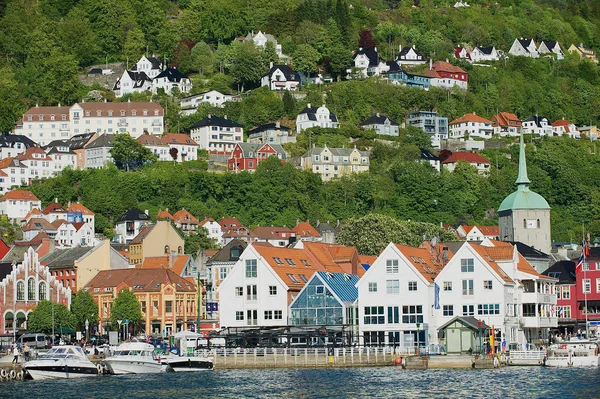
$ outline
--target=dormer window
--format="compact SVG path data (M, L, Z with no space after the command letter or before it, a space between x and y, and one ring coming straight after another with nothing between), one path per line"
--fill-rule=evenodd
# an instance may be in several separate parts
M53 115L51 115L50 120L53 121L55 120L55 116Z
M97 111L97 117L100 117L101 115L101 111Z
M146 116L147 116L147 110L143 110L143 115Z
M134 109L132 112L132 116L136 116L136 112Z
M66 119L66 115L62 115L62 120L65 121Z
M121 110L120 114L121 116L125 116L125 111L123 110Z
M28 121L32 121L32 117L30 114L28 117Z
M159 111L157 110L155 110L154 113L155 116L158 116L159 115Z
M90 111L85 111L85 116L88 117L90 116Z
M113 116L113 112L112 111L108 111L108 116Z
M40 115L39 118L40 121L43 121L44 119L43 115Z

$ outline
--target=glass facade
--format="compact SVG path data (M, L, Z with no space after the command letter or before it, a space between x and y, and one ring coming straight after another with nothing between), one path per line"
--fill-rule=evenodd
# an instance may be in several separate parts
M291 324L296 325L324 325L343 324L344 320L343 315L344 309L342 304L338 302L328 288L319 279L314 278L296 300L291 307Z

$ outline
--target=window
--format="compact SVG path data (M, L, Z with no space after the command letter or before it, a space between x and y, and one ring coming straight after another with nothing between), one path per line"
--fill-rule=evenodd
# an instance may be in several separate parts
M256 310L247 310L246 314L249 326L250 325L256 325L257 323L258 316L258 311Z
M273 296L277 295L277 286L269 286L269 295Z
M173 304L172 306L172 301L165 301L165 311L167 314L172 313L173 309L172 310Z
M158 314L158 301L153 301L153 310L152 314L153 316L157 316Z
M377 292L377 282L369 282L368 285L368 292Z
M364 307L364 324L385 324L384 307L382 306L373 306L369 307Z
M562 317L567 318L571 318L571 306L564 306L563 308L563 312Z
M387 308L388 310L388 323L391 324L397 324L400 322L399 311L400 308L397 306L391 306Z
M583 293L591 293L591 279L583 279Z
M403 306L402 309L403 314L402 319L402 323L408 324L423 323L423 313L421 305L412 305L408 306Z
M473 295L474 293L474 280L462 280L462 295Z
M25 299L25 285L23 281L19 281L17 284L17 300L20 301L24 301Z
M224 280L226 278L227 274L227 267L223 267L219 268L219 278L220 280Z
M283 314L282 310L275 310L274 313L274 319L277 320L282 320L283 318Z
M596 278L596 292L599 293L600 293L600 278Z
M170 248L167 244L164 248L164 253L166 254L170 254Z
M561 289L562 299L570 299L570 286L562 286Z
M243 321L244 319L244 312L242 311L236 311L235 314L236 318L234 319L237 321Z
M387 260L386 263L386 273L397 273L399 272L398 261L399 260Z
M235 287L235 296L239 296L239 297L243 296L243 287Z
M321 286L316 286L315 289L315 293L319 295L323 295L325 292L324 286L319 285Z
M288 278L290 278L290 280L294 283L300 283L300 282L296 277L294 274L287 274Z
M443 290L446 291L452 291L452 282L446 281L444 282L443 283Z
M45 300L46 298L46 289L47 291L46 285L44 282L40 282L39 285L39 300Z
M453 316L454 314L453 305L443 305L443 316Z
M29 278L28 281L28 295L27 293L28 300L35 300L36 298L36 286L35 279L33 278Z
M290 265L294 266L295 264L295 262L291 259L289 258L285 258L285 261Z
M478 315L499 315L500 313L500 305L498 304L479 304L478 307Z
M301 281L305 283L308 282L308 277L307 279L306 275L302 274L297 275L299 276Z
M256 278L257 276L257 263L256 259L249 259L245 261L246 271L246 277L249 278Z
M463 316L474 316L475 314L474 309L474 305L463 305L462 309L464 310L462 312Z
M264 311L264 319L267 320L272 320L273 318L273 311L269 310L268 311Z
M257 285L247 285L246 288L247 300L257 300Z
M399 284L399 280L386 280L386 290L387 294L399 294L400 292Z
M417 281L409 281L408 284L408 290L411 291L417 291Z
M483 283L483 288L486 290L492 290L492 281L490 280L484 280Z
M474 272L474 259L461 259L461 272L465 273L466 272Z

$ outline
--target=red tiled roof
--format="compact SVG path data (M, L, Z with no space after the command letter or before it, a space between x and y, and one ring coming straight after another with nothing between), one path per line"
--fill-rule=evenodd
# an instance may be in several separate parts
M505 127L514 126L518 127L521 126L521 122L519 118L515 114L511 113L503 112L499 112L498 114L493 116L493 126L507 126Z
M459 67L443 61L437 61L432 65L432 69L438 72L463 73L466 73L463 69Z
M471 246L484 260L494 271L498 276L506 282L514 282L496 262L491 254L499 256L498 251L494 251L494 247L486 247L479 245L475 244L471 244ZM512 254L513 249L511 246L510 250ZM491 249L490 253L487 249Z
M292 230L296 235L298 237L320 237L320 235L316 229L308 222L299 222Z
M159 208L159 211L157 215L157 219L161 220L165 220L168 219L174 221L174 217L167 211L169 210L160 210Z
M490 124L493 122L473 113L470 113L456 119L449 123L449 125L457 124L467 122L476 122L488 124Z
M0 198L0 201L7 200L14 200L35 201L39 201L39 200L31 191L21 190L14 190L7 192L5 195Z
M72 223L72 224L74 227L76 231L78 231L87 223L83 222L75 222L77 223Z
M65 208L60 204L56 202L53 202L48 205L42 209L42 213L46 214L53 213L65 213L67 212Z
M62 115L66 115L66 120L69 120L69 114L70 106L37 106L31 108L24 113L23 120L28 121L27 116L31 115L34 121L39 122L39 116L44 116L43 121L50 121L53 114L57 122L62 120Z
M43 218L35 217L30 219L22 229L24 231L44 231L49 230L53 231L56 230L55 226Z
M445 163L443 164L454 163L460 161L465 161L471 163L480 163L489 164L490 162L477 153L467 152L456 152L441 163Z
M435 260L427 249L410 247L405 245L395 244L397 248L406 258L411 264L425 279L431 283L439 273L443 266Z
M244 225L236 218L222 218L218 223L224 231L232 227L240 227Z
M50 224L56 228L58 228L64 224L69 224L71 223L64 219L58 219L54 221Z
M89 291L94 288L118 287L122 282L135 292L159 292L161 284L174 284L176 291L191 292L195 291L196 287L194 283L183 278L169 269L159 268L150 269L138 268L128 268L130 269L107 270L99 271L96 275L84 288Z
M137 268L146 269L167 269L171 270L178 275L182 274L183 270L189 259L190 255L178 255L176 256L172 256L172 259L168 256L148 257L144 258L143 263L136 266Z
M207 223L211 222L215 222L215 220L209 217L205 217L200 223L201 226L203 226Z
M37 147L30 147L26 149L26 151L18 155L17 155L16 159L21 160L39 160L44 161L51 160L51 159L41 148ZM34 154L38 154L43 156L40 157L34 157L33 153Z
M74 212L80 212L85 215L94 215L94 213L82 204L78 203L73 203L75 204L71 204L68 208L67 211Z
M352 274L356 274L361 278L365 271L360 264L360 257L355 247L351 246L345 246L337 244L330 244L315 242L303 242L304 248L325 267L328 269L325 271L335 271L336 268L341 268L343 273ZM330 268L335 270L329 270Z
M477 228L486 236L492 236L499 237L500 233L499 230L499 226L484 226L478 225Z
M155 226L154 224L150 225L146 225L142 227L139 231L138 235L135 237L130 241L130 245L133 244L141 244L145 238L152 230Z
M33 208L25 217L24 220L25 220L29 219L35 215L42 215L43 213L36 207L37 208Z
M189 135L181 133L168 133L163 136L161 140L165 145L172 144L190 145L199 146Z
M281 238L285 239L291 237L293 232L292 230L286 227L278 227L258 226L252 231L252 235L257 237L261 239L276 239ZM282 237L278 234L286 234L286 237Z
M158 146L165 147L166 145L161 140L161 139L156 136L155 136L148 134L141 134L136 140L141 144L145 146Z
M570 131L570 127L569 129L570 122L567 120L558 120L552 123L553 128L554 127L558 127L560 126L564 127L565 130L568 134Z
M176 222L182 223L193 224L197 225L199 223L198 219L186 210L182 209L174 214L173 216Z

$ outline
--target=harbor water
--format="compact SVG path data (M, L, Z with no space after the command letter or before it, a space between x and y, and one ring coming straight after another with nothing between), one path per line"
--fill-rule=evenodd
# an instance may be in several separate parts
M175 399L190 398L391 398L600 398L600 369L554 369L538 367L505 367L501 369L475 370L405 370L395 367L370 367L347 369L261 369L219 370L190 373L168 373L148 375L110 376L65 380L43 381L19 381L2 383L0 387L0 398L6 399L53 398L171 398Z

